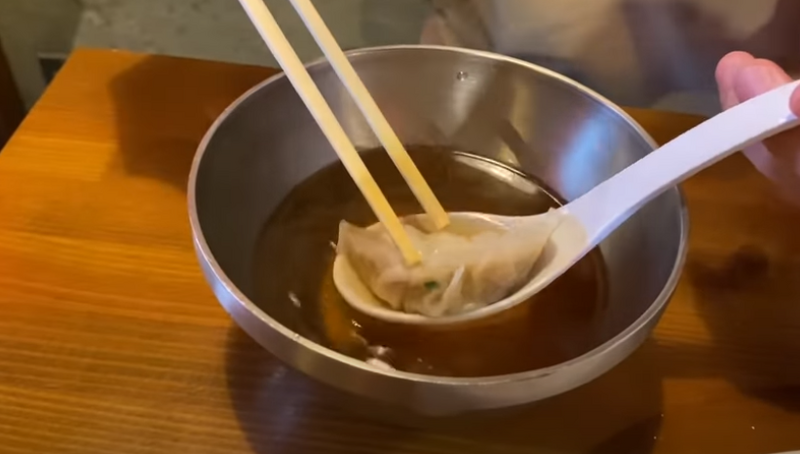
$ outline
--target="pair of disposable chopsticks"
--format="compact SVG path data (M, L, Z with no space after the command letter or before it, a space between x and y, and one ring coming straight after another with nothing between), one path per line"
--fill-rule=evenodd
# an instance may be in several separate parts
M361 158L267 7L262 0L239 0L242 6L277 60L294 87L381 223L386 229L408 264L418 263L421 259L419 251L415 248L394 211L363 162ZM319 46L356 103L372 129L437 229L450 223L447 214L418 170L400 141L344 54L310 0L290 0Z

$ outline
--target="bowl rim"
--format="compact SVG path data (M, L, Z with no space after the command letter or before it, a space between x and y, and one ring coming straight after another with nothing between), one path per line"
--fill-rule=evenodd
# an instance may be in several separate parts
M395 370L380 369L312 341L286 327L263 311L238 289L219 265L210 250L202 230L197 212L196 187L199 168L209 143L219 128L235 110L257 92L286 77L282 71L250 88L232 102L215 120L206 132L198 146L191 166L187 191L188 210L195 249L211 269L221 285L249 312L278 333L295 343L312 351L368 373L374 373L398 380L454 386L492 385L529 380L554 374L558 371L595 358L618 347L647 326L649 321L660 314L676 289L688 252L689 217L685 196L678 185L671 190L677 191L681 223L678 253L669 277L662 290L646 310L624 330L600 345L570 360L543 368L503 375L468 377L454 377L420 374ZM556 80L570 87L594 102L601 104L627 123L654 151L659 146L645 129L620 107L590 88L559 73L520 59L491 52L446 46L415 44L363 47L345 53L351 60L365 55L398 51L417 50L458 53L520 66ZM322 57L305 64L306 68L310 70L330 64Z

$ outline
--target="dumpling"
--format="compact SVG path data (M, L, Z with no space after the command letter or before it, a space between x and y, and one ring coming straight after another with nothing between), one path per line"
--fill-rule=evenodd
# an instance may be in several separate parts
M344 254L359 277L377 297L394 310L434 317L468 312L494 303L513 293L529 280L532 269L550 236L559 223L559 216L549 214L534 222L520 222L511 227L493 226L489 228L485 226L479 230L459 228L457 222L442 231L432 231L427 228L422 216L411 216L403 219L404 228L423 257L420 264L409 267L387 233L379 223L363 229L344 221L340 222L337 254Z

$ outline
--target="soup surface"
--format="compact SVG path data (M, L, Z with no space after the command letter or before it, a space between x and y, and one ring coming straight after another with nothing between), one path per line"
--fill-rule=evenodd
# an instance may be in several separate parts
M255 302L279 321L299 334L334 350L377 366L431 375L468 377L497 375L526 371L549 366L577 357L602 343L599 331L607 296L602 257L598 251L591 253L546 289L521 305L492 317L475 322L445 327L421 327L387 324L356 312L340 296L331 279L339 221L343 219L364 227L377 221L342 165L337 162L317 172L292 190L267 221L259 238L255 257L256 287ZM559 205L557 199L532 178L500 164L478 156L431 147L409 147L409 153L447 211L472 211L511 215L528 215L541 213ZM383 149L362 153L365 162L399 216L418 213L422 209Z

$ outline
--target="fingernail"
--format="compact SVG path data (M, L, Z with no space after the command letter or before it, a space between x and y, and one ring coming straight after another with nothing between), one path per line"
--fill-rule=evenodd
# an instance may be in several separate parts
M735 82L736 93L740 101L749 99L786 83L788 78L779 68L765 65L753 65L740 70Z

